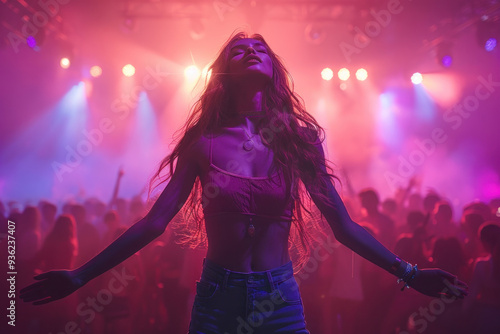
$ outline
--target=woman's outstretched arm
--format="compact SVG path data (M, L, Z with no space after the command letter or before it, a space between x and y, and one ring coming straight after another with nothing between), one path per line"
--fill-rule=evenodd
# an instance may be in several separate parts
M442 295L448 295L463 298L467 293L467 288L466 284L458 280L451 274L438 269L428 269L407 271L408 266L406 262L401 260L393 253L378 241L362 227L351 219L345 207L330 178L326 181L327 187L321 191L325 198L313 193L309 184L305 185L310 194L312 199L327 221L333 232L337 240L361 256L398 277L407 279L409 274L415 273L409 284L411 287L424 294L435 297ZM319 142L316 146L320 152L322 159L325 159L322 146ZM326 168L323 166L323 172L326 173Z
M51 271L35 276L39 282L34 283L20 291L20 297L26 302L31 302L35 305L41 305L67 296L94 278L111 269L131 256L162 234L171 220L181 208L187 199L192 189L198 173L198 166L194 158L186 155L181 155L178 160L175 171L165 188L147 215L132 226L100 253L80 267L74 270L65 270Z

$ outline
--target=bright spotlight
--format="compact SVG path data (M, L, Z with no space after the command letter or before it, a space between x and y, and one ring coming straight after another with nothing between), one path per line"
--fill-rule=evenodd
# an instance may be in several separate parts
M128 64L124 66L123 65L122 72L126 77L130 77L134 75L135 73L135 67L133 65L129 64Z
M61 58L60 62L60 66L64 69L66 69L70 67L70 60L68 58L64 57L65 58Z
M347 68L343 68L338 71L338 78L343 81L345 81L349 79L350 75L350 73L348 69Z
M96 78L97 77L101 76L102 72L102 68L101 67L96 65L97 66L93 66L90 68L90 72L91 76Z
M423 77L421 73L417 72L411 76L411 80L413 84L417 85L423 82Z
M363 81L367 79L368 75L368 74L366 70L367 69L361 68L356 71L356 77L359 81Z
M334 75L333 71L329 68L325 68L321 71L321 75L322 79L328 81L332 79Z
M195 81L200 77L201 73L199 69L195 65L191 65L187 67L184 72L185 76L188 81Z

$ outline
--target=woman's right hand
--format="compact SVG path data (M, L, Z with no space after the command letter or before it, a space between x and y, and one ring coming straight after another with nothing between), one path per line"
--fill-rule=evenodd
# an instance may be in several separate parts
M74 271L64 270L57 271L51 271L43 273L34 277L38 282L32 284L20 290L20 298L25 302L34 302L33 305L41 305L66 297L84 285L86 283L76 275Z

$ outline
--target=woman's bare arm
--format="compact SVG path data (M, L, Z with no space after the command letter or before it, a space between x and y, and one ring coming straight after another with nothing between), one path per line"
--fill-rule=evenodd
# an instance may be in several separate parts
M44 304L67 296L89 281L114 267L134 254L163 233L171 220L183 206L191 191L198 173L198 165L193 157L186 155L181 155L178 160L175 171L165 188L147 215L132 226L100 253L76 270L51 271L34 277L40 281L22 289L20 296L26 302L35 301L35 305Z
M330 179L326 181L327 186L324 190L323 194L328 200L314 194L311 190L310 185L306 184L306 188L309 192L313 201L320 210L331 228L337 240L361 256L398 277L402 277L405 272L406 266L406 262L402 261L401 265L398 265L398 257L378 241L362 227L351 219L339 195ZM441 270L428 270L418 270L416 276L411 282L411 286L422 293L432 296L438 296L442 294L453 295L461 298L466 292L466 284L457 280L454 276ZM324 153L321 143L316 146L324 160ZM326 168L323 168L323 172L326 172Z
M147 215L132 226L126 231L122 235L99 254L91 260L79 268L74 271L85 283L117 265L134 254L159 236L164 232L168 224L183 206L191 191L197 175L197 164L185 156L181 156L178 162L174 173L171 179Z

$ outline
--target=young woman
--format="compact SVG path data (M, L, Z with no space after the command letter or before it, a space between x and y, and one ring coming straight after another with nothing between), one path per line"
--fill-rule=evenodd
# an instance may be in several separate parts
M21 296L24 300L39 305L67 296L97 276L119 264L163 233L174 216L184 207L197 224L191 241L199 241L206 231L208 249L192 312L190 333L259 333L308 333L305 324L301 299L293 273L289 250L290 231L296 231L299 237L294 244L298 249L307 244L308 234L303 218L306 196L311 198L339 241L365 258L402 279L404 283L429 296L445 295L462 298L466 293L466 286L452 275L437 269L419 269L399 259L350 218L332 182L334 176L328 172L322 147L323 130L305 109L292 87L291 78L278 57L261 36L238 33L229 39L212 65L208 82L200 100L196 103L173 152L163 160L155 179L159 184L169 181L147 215L131 227L108 247L80 268L67 271L52 271L34 277L40 281L22 289ZM169 171L165 178L161 173L167 166ZM197 213L201 207L204 213L202 218Z

